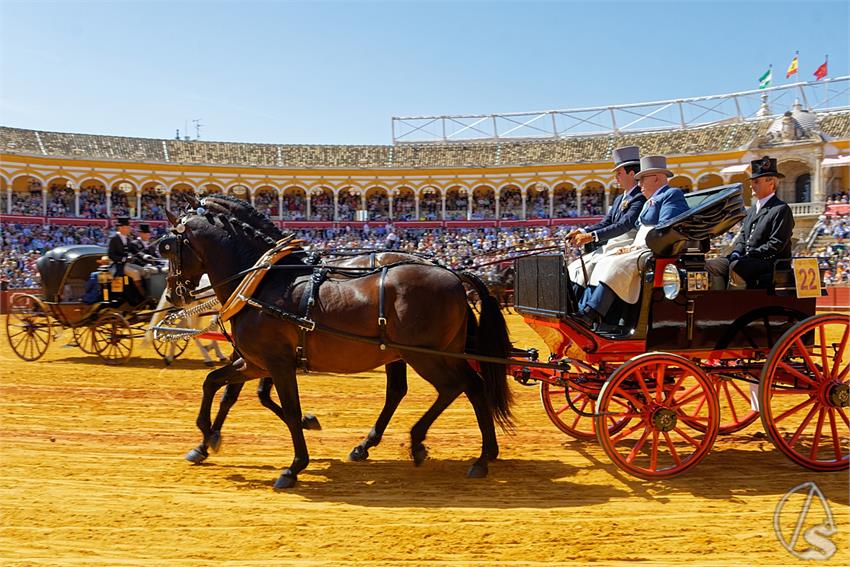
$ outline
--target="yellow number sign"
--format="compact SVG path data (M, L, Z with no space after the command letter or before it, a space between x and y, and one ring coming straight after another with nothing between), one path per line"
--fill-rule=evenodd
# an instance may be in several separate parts
M799 258L792 261L793 269L795 275L796 293L798 298L811 297L820 297L821 293L821 285L819 267L815 258Z

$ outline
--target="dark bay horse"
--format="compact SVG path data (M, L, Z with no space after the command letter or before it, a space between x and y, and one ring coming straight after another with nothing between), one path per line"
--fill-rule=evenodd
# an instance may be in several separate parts
M417 263L400 263L382 272L354 278L331 278L319 287L309 315L317 330L305 333L303 342L299 342L299 325L292 318L302 314L302 299L314 270L296 253L278 263L291 269L271 270L252 297L253 305L245 308L231 319L231 335L245 365L239 370L248 376L270 376L281 401L281 417L291 433L295 456L290 466L282 471L275 484L275 489L290 488L310 461L302 429L300 401L296 375L299 346L307 353L311 370L344 374L361 372L398 361L407 363L437 389L438 398L411 430L411 451L415 464L420 464L428 454L423 442L433 421L463 392L472 404L482 436L482 451L469 470L468 477L483 477L488 473L488 462L499 456L494 422L507 427L511 421L511 397L504 363L479 362L480 373L465 358L452 356L466 351L506 360L511 348L505 321L494 301L483 302L480 324L476 322L467 303L462 279L471 277L439 267ZM207 273L220 301L224 304L237 288L241 277L282 233L244 201L223 197L209 197L178 219L169 212L175 234L160 242L160 252L170 260L168 294L175 305L187 300L202 274ZM378 321L382 310L386 326ZM369 343L351 337L366 337Z
M221 430L230 410L237 401L245 383L258 377L247 375L239 371L234 363L237 358L232 356L230 363L208 373L202 387L202 399L196 423L203 436L201 443L187 453L186 459L197 464L209 458L209 451L218 452L221 442ZM356 461L366 460L369 456L369 449L378 445L395 411L407 392L407 367L403 360L398 360L385 365L387 381L384 405L374 425L366 436L349 454L349 460ZM321 265L342 268L370 269L400 263L434 263L421 256L402 252L376 251L336 257L322 261ZM261 404L282 418L282 408L271 398L272 380L268 377L262 377L256 393ZM321 429L318 419L306 413L301 423L304 429ZM215 419L211 420L211 410L215 395L223 386L224 390Z

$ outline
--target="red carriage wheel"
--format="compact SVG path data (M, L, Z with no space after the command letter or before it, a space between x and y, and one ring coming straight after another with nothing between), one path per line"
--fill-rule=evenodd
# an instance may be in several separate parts
M806 468L817 471L847 470L850 459L850 421L848 417L848 393L850 387L850 321L845 315L823 314L804 320L787 331L772 350L762 371L759 392L759 400L763 426L775 446L793 461Z
M583 440L596 438L596 426L593 416L595 401L587 394L574 388L555 385L542 381L540 385L540 395L542 404L547 415L558 429L574 438ZM607 421L608 427L614 432L621 430L628 422L629 418L618 419L610 416Z
M597 404L597 434L603 449L618 467L637 477L649 480L674 477L693 467L708 454L718 434L720 414L715 385L698 366L683 357L667 353L647 353L633 358L615 371L603 386ZM619 432L613 433L599 425L610 417L621 419L630 418L631 422Z
M725 375L721 373L713 373L709 375L715 387L715 391L720 409L721 420L718 431L720 435L727 435L744 429L758 419L759 413L753 410L749 383L736 381L733 376ZM698 429L702 428L701 421L693 421L692 425ZM701 405L697 404L692 408L696 413L701 409Z

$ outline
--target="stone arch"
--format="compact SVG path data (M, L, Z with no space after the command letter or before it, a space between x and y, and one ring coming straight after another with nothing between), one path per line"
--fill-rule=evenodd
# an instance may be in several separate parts
M148 220L164 220L166 217L165 213L166 205L166 197L167 189L165 184L160 179L147 179L140 181L141 209L139 213L140 218Z
M224 194L224 190L222 184L215 182L205 182L199 187L197 191L199 198L209 195L218 194Z
M428 220L426 221L440 220L442 213L442 191L440 187L429 184L419 189L419 220Z
M113 179L110 189L109 200L110 198L111 214L114 217L125 216L136 217L136 196L138 191L138 187L135 181L124 178Z
M108 185L101 177L95 176L88 176L80 181L79 186L79 215L83 218L108 218L107 201L106 189Z
M688 193L693 189L694 183L693 179L689 176L685 174L678 174L668 180L668 185L671 187L681 189L683 192Z
M526 186L526 219L541 219L549 217L549 197L550 187L546 184L542 182L532 182Z
M49 217L72 217L76 216L76 195L73 182L69 178L63 177L54 177L49 184L46 185L46 215Z
M471 200L472 198L472 211L471 218L476 220L487 219L491 219L495 218L495 202L496 196L495 189L491 186L487 184L478 184L472 191Z
M307 217L307 197L308 191L306 187L296 184L291 184L283 187L282 195L283 207L281 211L281 220L305 220Z
M587 216L601 215L605 213L604 209L605 185L602 181L595 179L586 180L582 186L581 195L581 206L579 212L580 215Z
M381 221L389 219L389 191L384 185L374 185L367 188L364 195L365 205L369 221Z
M499 207L500 211L499 215L501 219L522 219L522 206L523 200L521 188L518 184L510 183L500 187L498 193Z
M571 181L560 181L553 187L553 218L567 218L577 216L577 201L576 186Z
M744 201L747 206L751 205L752 191L751 181L747 173L735 173L729 180L729 184L741 183L742 187L742 194Z
M409 220L415 220L415 197L414 188L409 185L401 185L393 188L391 193L393 197L393 219L398 220L406 221Z
M12 191L11 214L40 216L44 214L43 192L47 189L41 179L33 175L27 173L14 176L11 182Z
M711 172L707 172L699 176L697 183L697 189L700 190L707 189L723 185L723 179L719 174Z
M787 203L807 202L811 202L811 186L809 181L808 196L802 190L800 197L808 197L808 201L799 201L797 191L797 179L807 174L811 175L811 169L808 163L798 159L791 159L778 163L777 170L786 177L777 181L777 194L779 198Z
M280 194L277 188L267 183L253 188L250 193L252 197L253 205L257 210L271 219L280 219Z
M358 185L346 185L337 190L337 220L344 221L351 221L356 220L358 211L362 209L362 203L363 191Z
M227 184L223 192L223 194L251 202L253 190L247 183L241 180L237 180Z
M325 221L330 221L334 220L334 208L333 189L325 185L310 187L309 193L310 215L310 220Z
M469 213L469 203L470 193L469 188L461 184L451 184L446 190L446 220L467 220Z
M195 196L197 192L196 187L184 182L180 182L173 184L170 190L170 206L172 210L179 213L190 206L189 195Z

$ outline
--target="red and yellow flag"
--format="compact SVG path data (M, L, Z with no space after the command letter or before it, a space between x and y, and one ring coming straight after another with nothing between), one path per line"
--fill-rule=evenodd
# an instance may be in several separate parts
M828 56L824 63L818 67L814 73L816 80L820 80L824 78L828 75Z
M786 78L789 78L793 75L797 74L798 70L798 56L799 52L796 52L794 57L788 67L786 73Z

